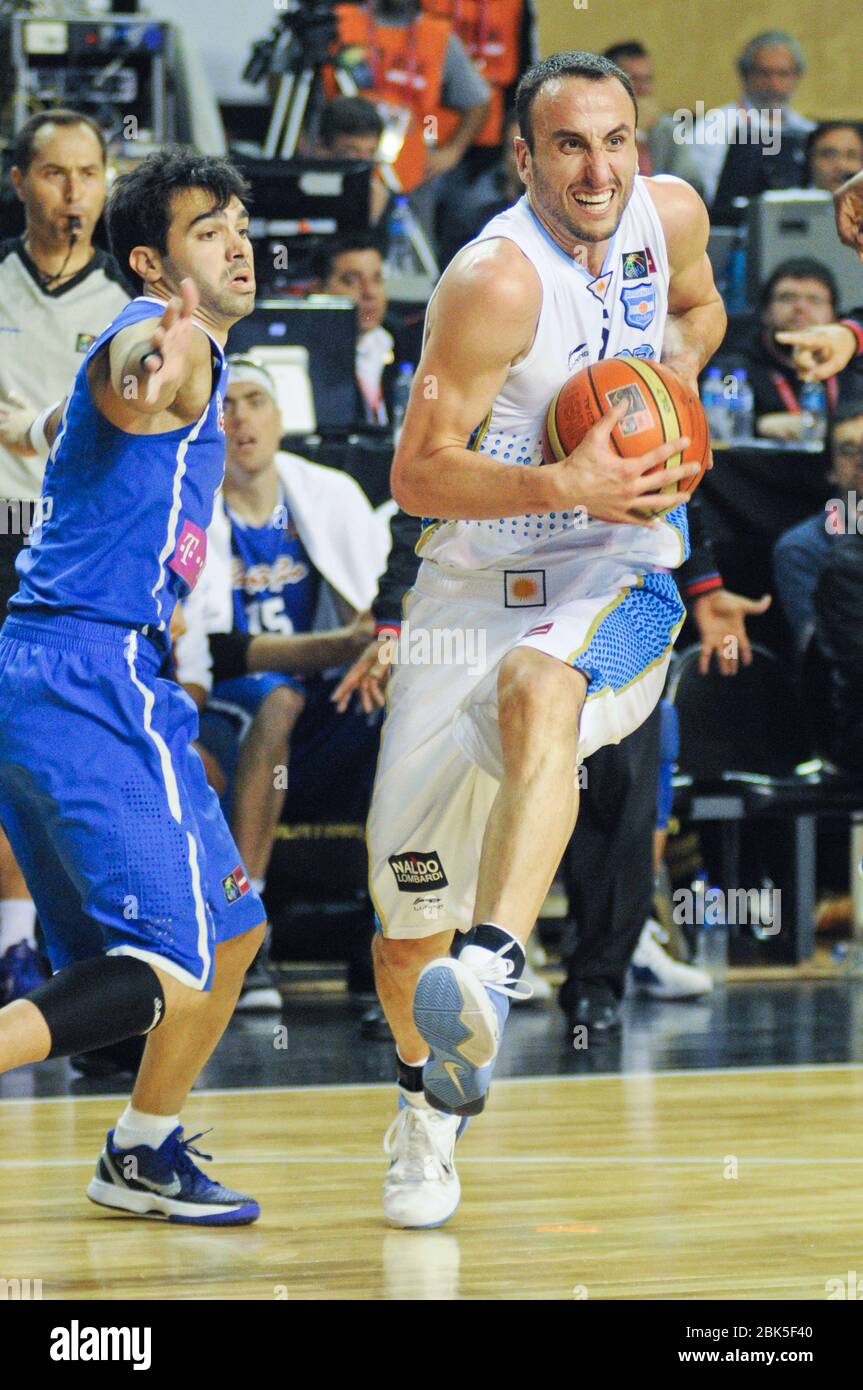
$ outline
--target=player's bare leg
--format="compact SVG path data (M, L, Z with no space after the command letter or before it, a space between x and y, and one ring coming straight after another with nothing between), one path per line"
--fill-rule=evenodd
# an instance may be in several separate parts
M168 1007L162 1025L149 1035L132 1098L113 1131L109 1133L94 1176L86 1192L95 1203L141 1216L155 1216L186 1224L211 1225L247 1224L257 1219L261 1209L252 1198L229 1189L205 1175L192 1160L192 1155L205 1158L184 1135L179 1114L193 1083L217 1045L232 1014L246 970L264 938L265 926L261 925L217 946L212 990L207 993L183 988L185 1008L173 1011Z
M253 930L217 946L213 984L209 993L200 995L197 1006L174 1014L167 1010L164 1024L149 1035L133 1092L132 1105L136 1110L152 1115L177 1116L180 1111L194 1082L218 1044L233 1013L245 973L264 939L265 923Z
M429 1055L428 1045L417 1031L413 1018L413 999L419 975L428 962L448 953L453 939L453 931L449 931L416 940L387 939L379 935L374 938L372 948L376 987L380 1003L395 1038L397 1048L402 1061L412 1066L421 1065Z
M422 1072L425 1097L442 1111L457 1115L475 1114L482 1110L511 998L528 997L532 990L521 978L525 962L523 950L576 821L578 808L577 759L580 714L587 688L586 677L557 658L529 648L516 648L502 660L498 678L498 707L504 774L489 815L483 840L473 927L459 944L458 958L431 961L419 978L413 1006L416 1026L432 1053Z
M290 736L305 704L304 695L287 686L274 689L262 703L243 742L236 774L232 818L232 830L243 860L253 881L265 878L272 849L273 833L278 822L286 795L286 777L276 777L277 768L287 765Z
M474 924L491 922L503 927L522 943L527 941L574 828L578 812L577 759L579 720L587 688L586 676L553 657L526 647L517 648L502 661L498 684L500 732L505 773L489 815L480 862Z

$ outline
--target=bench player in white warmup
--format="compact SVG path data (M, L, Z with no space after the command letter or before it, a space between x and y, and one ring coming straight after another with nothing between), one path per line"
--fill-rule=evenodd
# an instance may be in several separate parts
M694 190L677 180L637 176L635 99L628 78L611 63L591 53L561 53L530 68L519 85L517 156L526 196L493 220L450 264L429 304L425 344L392 473L393 495L406 511L430 518L418 546L423 562L403 612L411 630L470 630L484 648L482 665L401 665L393 676L369 826L371 884L380 927L374 950L378 993L397 1042L400 1110L387 1135L386 1216L399 1226L437 1226L451 1215L460 1200L453 1145L466 1116L481 1111L511 997L518 997L526 942L576 820L578 761L637 728L658 701L683 610L671 573L688 552L685 497L697 464L664 466L682 447L672 441L634 460L620 460L607 437L626 407L601 421L565 461L541 467L540 433L546 407L569 373L608 355L661 358L691 385L722 339L726 319L706 254L708 217Z

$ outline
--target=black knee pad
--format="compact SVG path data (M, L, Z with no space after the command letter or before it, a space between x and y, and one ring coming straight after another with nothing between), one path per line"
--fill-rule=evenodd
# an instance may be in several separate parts
M119 955L98 957L65 966L50 980L26 997L43 1015L51 1036L51 1058L82 1053L151 1031L163 1020L165 1009L164 993L157 974L149 964L133 957Z

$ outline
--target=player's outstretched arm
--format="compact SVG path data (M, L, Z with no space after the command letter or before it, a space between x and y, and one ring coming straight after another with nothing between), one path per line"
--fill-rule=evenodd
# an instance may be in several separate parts
M209 350L206 339L195 327L193 317L199 301L197 289L189 278L180 285L181 295L168 301L162 315L122 330L111 340L109 352L110 372L101 406L111 419L116 411L136 415L155 415L173 409L196 375L206 365L204 381L208 398L210 387ZM188 413L195 415L194 404Z

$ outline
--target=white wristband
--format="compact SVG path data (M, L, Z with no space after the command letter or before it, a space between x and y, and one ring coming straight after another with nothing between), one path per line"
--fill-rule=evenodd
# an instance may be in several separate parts
M61 403L58 401L47 407L36 416L28 429L27 440L38 456L47 458L51 447L45 435L45 426L49 418Z

